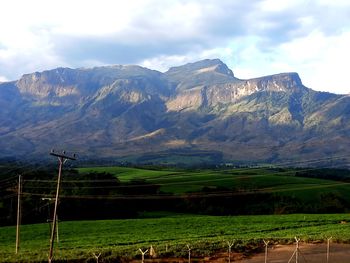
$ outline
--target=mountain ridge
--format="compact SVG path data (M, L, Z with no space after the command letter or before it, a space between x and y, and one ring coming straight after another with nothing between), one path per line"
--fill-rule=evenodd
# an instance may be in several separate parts
M0 157L11 157L24 158L30 156L37 157L47 152L53 147L73 150L86 158L97 156L117 160L126 160L158 162L184 162L186 156L204 156L202 161L213 162L243 162L274 163L337 156L347 151L342 145L349 142L350 96L315 91L304 86L297 72L289 72L249 79L239 79L220 59L210 59L171 68L163 73L135 65L118 65L79 69L61 68L23 75L18 81L0 83L0 105L3 110L0 114L0 146L3 150ZM335 163L347 164L339 160Z

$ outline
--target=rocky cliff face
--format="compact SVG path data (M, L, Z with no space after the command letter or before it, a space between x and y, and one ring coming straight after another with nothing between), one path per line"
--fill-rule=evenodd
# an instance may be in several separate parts
M0 105L3 109L0 113L0 145L3 149L0 156L38 156L53 147L70 149L86 157L98 155L107 158L128 158L135 157L148 160L145 156L157 161L158 156L177 156L181 154L212 157L217 161L246 161L269 162L293 161L308 158L322 158L332 155L336 156L345 151L343 144L349 142L350 97L313 91L303 85L297 73L284 73L247 80L238 79L228 67L218 59L201 61L169 69L166 73L162 73L137 66L114 66L85 69L75 69L61 68L25 75L16 82L0 83Z

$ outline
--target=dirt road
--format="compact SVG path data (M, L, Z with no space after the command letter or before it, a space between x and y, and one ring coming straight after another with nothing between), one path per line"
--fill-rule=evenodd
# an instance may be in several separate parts
M300 243L298 254L298 263L327 263L327 244L310 244ZM290 263L296 262L295 255L295 245L276 245L269 247L267 261L269 263L287 263L290 259ZM329 263L350 263L350 244L341 244L331 243L330 246ZM232 253L231 263L265 263L265 254L263 253L255 255L249 258L243 259L243 254ZM202 258L192 258L190 262L202 262L221 263L228 262L227 253L222 253L214 257ZM145 263L153 262L154 263L184 263L189 262L187 258L165 258L161 259L146 259ZM133 263L138 263L142 260L132 260Z
M300 249L298 255L298 262L301 263L307 262L308 263L327 263L327 244L304 244L300 243ZM295 245L277 245L269 248L268 253L267 262L272 263L287 263L291 258L291 262L296 262L295 255ZM330 246L329 263L346 263L350 262L350 244L337 244L331 243ZM249 259L234 261L236 263L265 263L265 256L263 252L262 254L256 255ZM292 259L293 252L294 254Z

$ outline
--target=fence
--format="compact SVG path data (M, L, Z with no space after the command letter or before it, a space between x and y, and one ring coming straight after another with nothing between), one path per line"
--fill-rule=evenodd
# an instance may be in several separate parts
M332 237L327 238L326 242L320 243L302 243L299 238L295 237L295 244L291 245L280 245L271 243L267 240L262 240L262 244L264 247L264 251L256 255L246 257L241 253L233 252L232 248L234 244L234 241L226 241L227 252L205 257L195 257L191 252L191 245L187 244L183 249L184 252L187 251L188 257L155 258L152 253L156 253L157 248L151 245L148 249L143 250L139 248L141 258L130 259L130 262L136 263L137 262L155 262L159 263L164 262L177 262L181 263L202 262L234 262L257 263L261 262L270 263L305 263L303 262L312 263L344 263L350 261L350 244L343 244L331 243ZM168 244L163 248L169 250ZM147 251L152 251L147 257Z

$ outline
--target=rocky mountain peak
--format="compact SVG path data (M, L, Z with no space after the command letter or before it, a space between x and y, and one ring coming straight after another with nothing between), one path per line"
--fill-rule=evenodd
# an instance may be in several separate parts
M168 75L174 76L176 75L185 73L190 74L197 74L210 72L214 72L222 74L229 76L234 77L234 76L233 72L229 69L225 63L224 63L219 59L207 59L192 63L188 63L184 65L176 67L172 67L165 73Z
M290 73L283 73L267 76L262 77L248 80L245 82L250 86L255 86L257 92L258 91L282 91L289 92L298 91L306 89L307 88L303 85L298 73L292 72L288 72Z
M220 84L224 83L233 82L237 80L234 76L233 72L222 61L218 59L207 59L200 61L186 64L182 66L174 67L170 68L166 73L165 71L165 76L173 83L175 83L176 89L177 91L185 90L189 90L199 86Z
M76 70L71 69L67 68L57 68L57 69L40 72L36 72L31 74L25 74L15 83L21 93L31 97L42 98L52 97L53 96L62 97L70 95L77 94L77 85L76 81L77 77L76 74Z
M226 65L218 59L209 59L172 68L163 73L138 66L126 66L120 65L77 69L61 68L24 75L19 81L0 83L0 146L3 150L0 156L24 156L36 154L40 156L53 146L67 148L93 156L97 153L104 158L139 156L150 153L160 153L187 150L197 154L202 151L220 153L225 160L257 160L265 163L293 158L318 158L340 153L344 154L344 145L349 144L349 109L350 97L318 92L307 89L302 83L297 73L283 73L251 79L238 79ZM278 145L276 149L266 150L269 145ZM320 145L314 145L314 141L319 141Z

